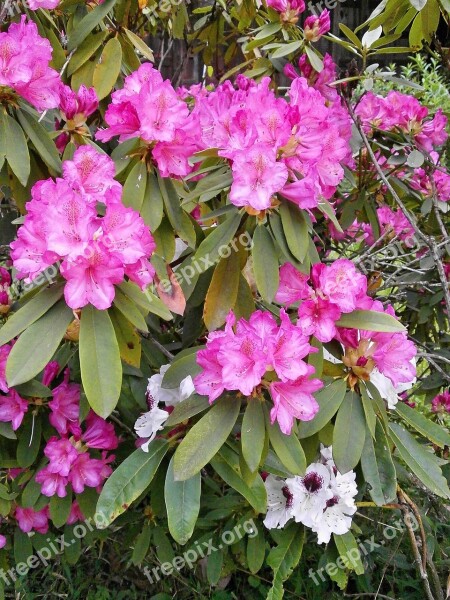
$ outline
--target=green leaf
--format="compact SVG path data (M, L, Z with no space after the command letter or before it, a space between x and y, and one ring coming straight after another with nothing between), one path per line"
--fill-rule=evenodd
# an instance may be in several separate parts
M179 232L182 227L182 218L183 210L182 210L179 197L170 178L166 178L158 177L159 186L165 209L166 214L174 230Z
M257 470L261 460L264 447L265 437L266 433L264 413L261 402L257 399L249 398L243 419L241 430L241 440L243 457L249 468L252 473Z
M147 174L147 180L144 198L140 212L143 219L146 224L151 230L153 232L157 230L160 225L164 215L163 206L163 200L160 188L158 184L156 176L151 172Z
M399 402L396 407L396 412L412 427L438 446L442 448L446 446L450 446L450 436L448 432L444 427L429 420L417 410L414 410L405 403Z
M113 325L107 311L100 311L89 305L82 309L80 326L79 349L82 384L90 405L97 414L103 418L109 416L117 404L120 395L122 380L122 368L119 348Z
M164 490L169 530L172 536L177 543L184 545L192 536L199 513L200 508L201 486L201 477L200 472L196 473L193 477L183 481L175 481L173 470L173 466L174 458L172 457L167 470Z
M38 454L41 440L41 431L42 433L41 419L33 414L27 414L25 417L24 422L20 429L20 434L18 435L17 456L18 465L23 468L29 468L34 462Z
M55 495L51 497L49 506L50 510L50 517L55 527L61 527L66 524L71 510L72 502L72 495L71 490L69 490L65 497L61 498Z
M264 563L266 544L263 528L255 523L255 529L251 538L250 536L247 543L247 551L246 555L248 567L251 573L255 574L261 569Z
M1 422L0 423L0 435L1 437L5 437L7 439L13 440L17 439L17 437L13 429L12 428L11 423Z
M445 498L450 498L450 491L446 480L443 475L435 456L424 446L418 443L414 437L401 425L396 423L390 423L390 435L402 459L411 470L425 486L438 496Z
M206 572L208 583L213 586L219 582L222 570L223 564L224 555L223 550L219 548L208 555L207 558Z
M225 445L219 452L210 462L212 467L223 480L245 498L257 513L265 513L267 509L267 495L263 480L260 476L256 477L250 486L243 479L239 466L239 457L235 452Z
M177 404L164 425L167 427L172 427L172 426L187 420L205 410L210 406L207 396L200 396L194 393L191 397Z
M146 189L147 175L147 169L145 163L138 161L131 170L125 182L123 190L122 200L125 206L132 208L138 212L141 211Z
M148 59L149 61L154 62L154 56L152 50L147 46L143 40L134 33L128 29L124 28L124 32L137 51L141 53L144 57Z
M369 432L372 437L375 437L376 418L376 414L373 400L369 396L365 387L361 385L361 398L365 415L367 427Z
M396 496L397 481L395 467L393 463L388 441L380 422L377 422L375 433L375 442L369 432L366 433L365 444L361 458L361 465L365 481L370 485L369 493L373 501L379 506L386 504L395 500Z
M70 545L65 547L64 552L64 557L69 565L75 565L78 561L80 557L81 553L81 540L74 535L73 531L76 525L71 525L64 528L64 536L65 540L71 540Z
M292 523L280 533L281 540L276 547L271 549L267 559L267 564L273 569L274 577L272 586L267 596L267 600L282 600L284 593L283 584L291 575L294 569L299 563L302 553L305 536L305 531L303 527L297 523Z
M340 535L332 534L340 556L346 568L354 571L358 575L364 575L364 570L358 545L352 533L349 530L346 534Z
M272 303L279 286L279 268L277 252L272 237L264 226L258 226L255 231L253 237L253 246L252 251L253 267L256 283L259 291L263 299L268 303Z
M155 439L149 444L148 453L139 448L126 458L106 481L99 498L96 511L102 515L102 522L98 524L98 528L103 529L107 527L135 501L145 490L152 480L159 466L169 447L168 441L161 439Z
M362 48L362 43L352 30L344 24L343 23L339 23L339 27L344 34L355 46L357 48L361 50Z
M2 117L5 134L6 146L6 159L11 169L21 184L25 187L27 183L30 173L30 156L24 132L17 122L13 119L4 111Z
M113 8L117 1L118 0L105 0L105 2L97 6L90 12L75 26L70 35L67 47L68 53L80 46L81 43L86 39L89 34L104 18Z
M376 332L384 332L388 333L403 332L407 329L394 317L388 314L378 312L369 310L356 310L351 313L343 314L336 324L339 327L366 330Z
M339 471L343 474L351 470L357 465L360 460L365 441L366 433L366 426L365 417L360 397L354 392L349 391L347 394L337 414L333 435L333 457Z
M123 314L115 308L113 306L109 311L109 313L114 329L119 348L121 359L126 363L136 368L140 368L142 351L141 343L141 339L133 326Z
M282 225L288 246L294 257L302 263L304 261L309 249L309 242L308 225L302 211L291 202L287 201L280 206L279 211L281 218Z
M199 266L197 272L204 272L216 263L220 257L219 251L223 252L226 247L230 244L237 230L241 220L241 215L237 212L213 229L211 233L204 239L198 248L193 259Z
M35 379L15 387L17 392L18 392L20 396L26 396L40 398L48 398L52 396L52 390L37 380Z
M201 371L201 367L197 363L197 354L195 350L181 356L179 355L172 361L171 365L164 375L162 383L162 387L168 389L173 389L178 387L185 378L189 375L193 377Z
M150 544L152 531L151 526L147 521L144 525L142 530L135 540L131 561L133 565L138 565L142 563L146 556L148 552Z
M236 303L238 293L240 274L240 258L238 253L231 249L231 253L228 257L221 260L216 267L205 299L203 316L205 324L209 331L216 330L224 324L227 316Z
M306 467L306 460L304 452L294 429L289 436L282 433L277 422L272 425L270 425L267 413L267 425L270 442L277 456L283 465L287 468L289 472L295 475L299 475L304 474Z
M188 432L176 451L174 457L174 476L176 481L182 481L191 478L204 467L218 451L226 441L238 417L241 402L239 398L226 396L218 399L206 415L201 418Z
M16 337L41 317L62 297L64 286L61 284L54 284L44 289L37 294L19 310L10 317L0 330L0 347Z
M103 100L113 89L120 74L120 69L122 65L122 46L117 38L112 38L106 43L99 61L95 66L94 72L92 76L92 83L96 91L99 100Z
M54 171L58 176L61 172L62 163L57 149L54 143L46 129L31 115L25 111L18 111L17 115L23 129L30 139L41 157L48 167Z
M306 422L300 422L298 426L299 435L300 439L309 437L317 433L330 422L343 402L347 388L346 383L343 379L338 379L315 394L315 398L319 405L319 410L313 420Z
M307 45L306 47L305 45L305 50L310 63L313 68L319 73L323 71L324 67L323 61L321 58L314 50L311 46Z
M28 534L22 531L17 527L14 531L14 557L16 564L21 563L26 563L29 558L34 555L31 539Z
M288 55L293 53L300 49L304 42L299 40L300 41L296 41L286 44L285 44L275 50L270 57L272 59L277 58L281 58Z
M134 302L118 288L116 291L113 303L116 308L140 331L148 332L148 327L142 314Z
M108 31L101 31L91 35L81 44L79 46L72 56L68 65L67 70L68 75L70 76L82 66L97 50L107 37L109 33Z
M52 358L60 343L66 331L69 324L73 319L73 312L67 306L64 301L60 301L48 311L31 325L22 333L9 354L6 369L6 377L9 387L14 387L32 379L41 372Z
M124 282L117 287L126 296L139 307L158 316L167 321L172 320L173 318L172 314L158 297L153 294L147 289L143 291L135 284L131 282Z

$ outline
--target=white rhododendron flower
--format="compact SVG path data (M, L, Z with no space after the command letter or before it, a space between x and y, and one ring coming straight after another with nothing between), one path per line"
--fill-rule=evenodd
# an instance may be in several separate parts
M162 429L169 415L167 411L159 408L158 404L163 403L167 406L173 406L186 399L194 392L194 385L190 376L183 379L177 388L167 389L162 387L163 378L170 365L170 364L160 367L160 372L149 378L146 396L149 411L141 415L137 420L135 424L135 431L140 438L147 438L146 442L140 448L148 453L148 447L150 443L155 437L158 431Z
M269 474L265 481L268 499L268 509L264 523L267 528L281 528L292 518L297 522L304 524L317 534L319 544L328 543L332 534L342 535L350 530L353 514L357 511L354 499L358 490L355 482L356 476L354 470L342 475L337 469L332 456L332 447L321 449L320 462L310 464L303 477L297 476L286 480Z

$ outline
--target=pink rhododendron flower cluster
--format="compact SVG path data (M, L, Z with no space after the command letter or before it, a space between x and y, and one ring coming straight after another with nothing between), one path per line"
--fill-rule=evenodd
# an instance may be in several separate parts
M148 260L155 248L153 237L139 214L131 208L125 208L121 201L122 186L114 180L115 170L113 160L87 146L82 146L75 153L73 160L64 162L62 179L40 181L32 188L32 200L26 204L27 212L24 224L19 230L17 240L11 244L13 251L11 255L19 277L30 281L55 262L61 260L60 272L67 281L64 292L67 304L75 310L90 303L99 309L110 308L115 295L114 285L122 282L125 276L144 289L152 280L155 271ZM99 217L97 213L97 203L103 203L106 208L104 216Z
M303 524L317 534L319 544L328 543L332 534L342 535L349 531L352 523L352 517L356 511L355 497L358 491L355 481L357 475L352 471L342 474L338 471L332 457L332 447L321 449L320 461L309 465L303 477L299 476L285 479L269 474L264 482L267 491L268 509L264 524L268 529L283 528L290 519Z
M444 202L450 201L450 175L441 168L434 170L432 177L434 181L434 190L433 187L433 183L426 171L422 168L416 169L409 183L413 188L422 193L425 198L432 198L435 190L437 200ZM437 162L437 157L435 154L436 164Z
M10 25L7 32L0 33L0 97L2 93L2 85L13 90L38 110L42 110L57 107L59 102L59 95L61 83L59 75L55 70L49 67L52 55L52 48L49 41L39 36L36 24L22 16L21 21Z
M300 329L294 326L285 312L281 311L281 326L269 312L255 311L248 321L242 317L237 322L234 314L230 311L224 331L209 332L206 349L198 351L197 362L204 370L194 378L194 386L199 394L207 395L212 404L225 390L236 390L247 397L261 393L261 388L267 389L271 395L274 405L271 411L271 423L277 420L283 433L290 434L295 418L305 421L311 420L318 411L318 405L312 394L323 386L322 381L309 378L316 370L302 359L314 351Z
M414 246L414 230L405 216L400 209L392 209L386 205L377 208L377 216L381 235L390 233L408 246ZM366 240L369 245L372 245L375 241L371 226L366 224L365 230L368 234Z
M17 506L15 510L14 515L17 520L19 528L26 533L33 531L44 534L48 533L49 523L48 525L49 515L49 507L47 506L42 509L37 511L32 508L26 508Z
M392 91L385 97L369 92L363 96L355 111L360 118L366 132L370 133L375 129L386 131L401 131L411 136L419 147L430 153L436 148L442 146L448 138L445 128L448 120L440 109L432 119L428 119L429 113L428 109L412 96L400 93L396 91Z
M135 137L140 137L152 147L152 155L160 171L163 176L184 176L193 170L187 161L200 147L198 143L198 121L192 116L187 105L178 95L169 81L164 81L160 73L150 63L146 63L125 79L124 88L112 93L112 102L105 113L105 120L109 127L97 133L97 138L102 141L107 141L118 134L121 141Z
M437 395L432 401L432 412L436 413L440 413L442 414L446 413L450 414L450 390L447 390L442 393Z
M311 42L315 42L319 41L321 37L329 32L331 28L330 13L327 9L324 9L320 15L312 15L308 17L305 21L304 26L304 31L305 39Z
M230 194L230 201L237 206L245 206L257 211L271 208L274 194L278 192L305 209L317 207L321 197L330 198L344 174L341 162L352 160L348 142L351 132L347 116L345 128L336 116L335 106L327 106L325 99L318 91L309 86L305 78L298 78L293 81L289 93L289 102L283 98L277 98L270 88L270 78L264 78L258 84L239 75L236 89L227 81L196 103L193 114L198 116L201 127L203 148L219 148L219 155L228 158L231 162L233 178Z
M39 9L52 9L56 8L59 4L61 0L27 0L27 5L31 10L35 11Z
M70 140L70 132L78 132L83 131L87 118L97 110L99 104L96 92L94 88L87 88L82 84L76 93L68 86L62 85L60 92L60 100L59 109L62 117L62 121L56 120L56 128L59 129L63 127L63 121L67 122L62 133L56 138L55 142L59 151L63 153L67 144Z
M11 283L11 276L8 270L4 267L0 267L0 314L8 311L10 303L10 298L8 293Z
M305 11L305 4L304 0L267 0L267 5L275 10L280 13L282 21L289 22L295 24L298 20L300 14Z

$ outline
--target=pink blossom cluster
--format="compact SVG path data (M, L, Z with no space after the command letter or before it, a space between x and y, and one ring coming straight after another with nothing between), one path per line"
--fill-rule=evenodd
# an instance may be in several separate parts
M125 208L121 201L122 186L114 180L115 167L112 159L88 146L82 146L75 153L72 161L64 161L62 178L39 181L32 189L32 200L26 204L27 212L24 223L19 230L17 240L11 244L13 251L11 256L19 277L31 281L54 262L61 261L60 272L67 281L64 292L67 304L75 310L90 303L100 310L110 308L115 295L114 285L123 282L125 275L143 289L153 280L154 270L148 260L155 248L153 237L139 214L131 208ZM106 206L104 216L97 216L97 202Z
M416 372L415 362L416 348L404 332L384 333L341 328L337 323L342 314L349 313L355 310L368 310L385 313L395 317L395 311L389 306L385 309L381 303L367 295L367 278L357 270L352 262L346 259L338 259L329 266L320 263L312 266L311 277L298 271L289 262L280 268L280 286L275 299L281 304L288 305L299 302L297 326L305 336L313 335L322 342L329 342L334 339L343 345L345 355L342 362L358 376L367 381L374 370L389 380L395 388L403 384L408 384L414 379Z
M186 103L178 95L169 80L164 81L159 71L149 63L145 63L125 79L124 87L112 94L112 101L104 116L109 128L97 132L97 139L105 142L118 135L121 141L138 136L149 144L152 150L152 156L163 176L184 176L193 170L187 161L195 152L201 149L198 142L199 134L199 125L197 119L192 116Z
M311 420L317 412L319 407L312 394L323 386L321 380L309 378L316 370L302 359L313 351L306 337L299 328L293 325L285 311L281 311L281 322L280 326L269 312L255 311L248 320L242 318L237 321L232 311L228 316L225 330L209 333L206 348L197 353L197 362L204 370L194 378L194 385L197 392L208 396L211 403L217 399L226 390L235 390L247 397L256 396L262 393L262 388L268 389L273 401L273 407L270 414L272 424L277 420L283 433L290 434L295 418L305 421Z
M363 96L355 111L360 118L365 131L369 133L377 129L384 131L400 131L412 137L417 145L424 150L430 153L436 148L442 146L446 141L448 136L446 132L447 119L441 110L438 110L434 117L430 120L428 109L412 96L400 93L396 91L392 91L385 97L369 92Z
M238 76L235 89L228 80L213 91L197 100L193 113L199 120L203 148L217 148L219 155L231 160L233 180L230 193L230 201L237 206L244 206L260 211L271 207L274 194L279 193L302 208L308 209L317 207L321 197L331 198L344 174L341 162L352 161L349 143L351 130L348 118L343 123L334 106L327 106L325 99L320 92L309 86L305 78L297 78L292 82L289 92L289 102L283 98L277 98L270 88L270 78L264 78L258 84L242 76Z
M293 80L299 77L303 77L307 79L309 85L319 91L329 103L341 102L336 86L329 85L336 80L336 65L330 54L326 53L323 59L323 67L322 71L318 72L313 68L306 54L302 54L298 62L298 70L290 63L286 64L284 68L284 72L286 76ZM345 111L346 116L345 123L348 123L348 115Z
M35 11L39 9L49 9L51 10L55 8L59 5L60 1L61 0L27 0L27 4L28 6L31 10Z
M381 235L390 233L401 241L405 243L406 246L411 247L414 245L414 230L408 220L400 209L391 209L388 205L383 205L376 210ZM371 226L365 223L364 229L367 234L366 241L371 246L375 241Z
M2 87L10 88L30 103L38 110L42 110L57 107L59 102L59 94L61 82L59 75L55 70L49 67L52 55L52 47L48 40L39 36L36 24L22 16L21 21L10 25L7 32L0 33L0 97L2 93Z
M8 291L10 287L11 283L11 276L9 270L3 267L0 267L0 315L2 312L2 307L9 307L10 301Z
M430 175L423 168L416 169L409 183L414 189L418 191L426 198L432 198L435 192L436 196L436 199L441 202L446 202L450 201L450 174L443 170L441 166L433 172L431 180Z
M267 0L267 6L271 8L280 13L282 20L287 22L296 23L299 15L305 11L305 4L304 0Z
M319 16L315 15L310 16L305 20L304 27L304 35L306 40L310 42L315 42L319 41L321 37L329 32L331 28L330 12L325 8Z
M450 414L450 390L447 390L437 395L432 401L432 412L436 413L445 414L445 413Z
M62 85L60 91L60 99L59 108L62 118L66 123L64 130L58 137L55 142L59 151L63 152L67 144L70 140L70 132L75 131L80 132L85 124L88 117L94 113L97 109L99 104L97 94L94 87L87 88L82 84L76 93L68 86ZM56 120L56 129L62 128L62 121Z

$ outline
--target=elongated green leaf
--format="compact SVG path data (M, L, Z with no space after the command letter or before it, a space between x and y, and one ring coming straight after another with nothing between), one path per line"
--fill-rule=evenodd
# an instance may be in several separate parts
M5 344L17 336L41 317L62 297L64 288L62 284L55 284L41 291L9 318L0 330L0 346Z
M6 368L6 376L8 384L11 387L24 383L32 379L43 370L56 351L73 317L73 313L67 306L64 301L60 301L44 314L22 333L10 352Z
M255 574L260 570L263 565L265 556L266 543L263 528L255 523L255 529L253 532L252 537L249 537L247 545L247 555L246 553L248 567L251 573Z
M144 198L140 212L143 219L147 226L149 226L152 232L156 231L160 225L164 214L164 206L161 191L156 176L151 172L147 174L147 180Z
M355 392L348 392L337 414L333 435L333 457L339 471L343 474L353 469L359 463L364 445L366 433L366 424L361 399Z
M255 472L260 464L264 447L266 431L264 413L261 402L257 399L248 399L246 410L244 414L241 431L241 440L243 456L251 472Z
M396 423L390 423L390 436L404 462L426 487L439 496L445 498L450 498L450 491L446 479L443 477L442 472L433 454L425 447L417 442L413 436L401 425Z
M161 462L169 447L168 441L161 439L155 439L149 444L148 452L138 449L125 459L106 481L99 498L97 505L97 513L101 514L102 518L97 526L102 529L106 528L136 500L144 491L151 482Z
M261 477L258 474L250 486L243 480L239 465L239 458L237 454L228 447L224 446L215 457L210 460L211 464L214 469L223 480L234 489L240 493L258 513L265 513L267 509L267 496L265 487Z
M365 387L361 385L361 398L365 415L367 427L370 434L374 439L375 435L375 430L377 419L376 420L375 404L373 400L369 396Z
M45 128L31 115L25 111L18 111L17 115L23 129L34 145L38 153L49 168L53 170L56 174L60 174L62 165L57 148Z
M239 226L241 219L241 215L237 212L215 228L202 242L196 252L193 260L199 265L197 271L204 272L216 263L220 257L219 251L224 252L224 250L230 243Z
M215 269L205 300L203 316L205 324L209 331L217 329L225 323L227 316L236 303L239 285L240 271L240 261L238 253L231 249L230 255L219 262Z
M306 458L302 447L294 431L293 430L289 436L282 433L277 422L272 425L268 424L268 427L270 442L276 454L282 463L292 474L297 475L305 474L306 466Z
M293 53L300 49L303 43L302 41L295 41L290 43L283 45L275 50L272 54L270 58L274 59L275 58L281 58L288 55Z
M142 563L146 556L148 552L150 544L151 539L152 529L150 523L146 522L143 527L142 531L137 537L135 541L131 561L134 565L138 565Z
M111 38L106 44L104 48L99 61L95 67L93 74L93 85L96 90L99 99L105 98L111 91L116 83L119 76L122 63L122 46L117 38Z
M256 283L259 291L263 299L268 303L272 302L278 289L279 283L279 267L277 253L271 236L264 226L258 226L253 236L253 246L252 251L253 267Z
M79 46L86 38L89 34L104 18L112 9L118 0L105 0L105 2L98 5L78 23L71 33L69 39L67 49L70 52Z
M122 368L119 347L111 320L107 311L100 311L89 305L82 309L80 328L79 347L81 374L83 387L90 405L99 416L105 418L114 410L120 395L122 380Z
M424 435L428 439L438 446L442 448L446 446L450 446L450 436L447 430L443 427L431 421L419 412L413 409L404 403L399 402L396 407L396 412L411 426L417 431Z
M32 465L38 455L41 439L41 433L42 429L41 418L31 414L27 414L25 418L18 437L17 456L18 465L23 468L26 468Z
M364 570L358 545L352 533L349 530L346 534L340 535L333 534L333 536L336 546L345 566L349 569L354 571L358 575L364 574Z
M288 246L295 258L301 262L303 262L308 252L309 246L309 242L308 225L301 210L291 202L286 201L281 205L279 210L281 218L282 225Z
M142 161L138 161L133 167L128 176L124 185L122 199L125 206L130 207L140 213L142 206L145 194L147 178L147 170L145 165Z
M369 492L372 499L377 505L381 506L395 500L396 496L397 481L395 467L393 463L388 441L380 422L377 422L375 433L376 434L375 441L367 431L366 436L364 449L361 458L361 464L365 480L370 486Z
M345 314L336 322L336 325L340 327L365 330L376 332L390 332L388 333L403 332L407 329L394 317L388 314L367 310L356 310L351 313Z
M174 477L178 482L191 478L205 466L224 444L236 421L239 413L241 403L239 398L223 397L216 401L212 408L190 430L175 452L174 459Z
M299 435L300 439L309 437L317 433L328 423L329 423L343 402L347 388L346 383L343 379L338 379L314 395L319 405L319 410L313 420L306 422L300 422L298 426Z
M114 304L117 308L135 327L141 331L148 332L148 328L144 318L142 314L136 306L134 302L119 289L116 289L116 293L114 299Z
M180 200L176 191L170 178L164 178L158 177L158 181L164 204L166 214L174 230L179 232L182 226L182 215L183 211L181 207Z
M294 569L299 563L302 553L305 537L305 531L303 527L296 523L292 523L282 531L281 538L277 546L271 549L267 559L267 564L273 569L274 577L272 586L267 596L267 600L282 600L284 593L283 584L291 575Z
M108 36L108 31L101 31L91 35L81 44L79 46L72 56L68 65L67 70L68 75L71 76L76 71L93 55Z
M201 477L199 472L189 479L184 481L175 481L173 470L173 456L167 470L164 490L168 521L169 531L176 542L183 545L191 538L198 516L200 508L201 484Z
M27 183L30 172L30 156L25 136L23 130L15 120L6 113L3 113L3 120L6 143L6 159L11 169L14 173L21 184L25 187Z
M137 51L141 53L143 56L152 62L154 62L154 56L152 50L147 46L143 40L131 31L125 28L124 30L126 35Z
M69 490L65 497L61 498L55 495L50 500L50 517L55 527L61 527L66 524L71 510L72 502L72 494L70 490Z
M197 363L197 353L193 351L182 356L178 355L173 361L171 365L164 375L162 385L165 389L172 389L178 387L185 378L190 375L193 376L200 372L201 368Z
M164 425L170 427L187 420L192 417L207 409L210 405L207 397L194 394L191 397L177 404Z

